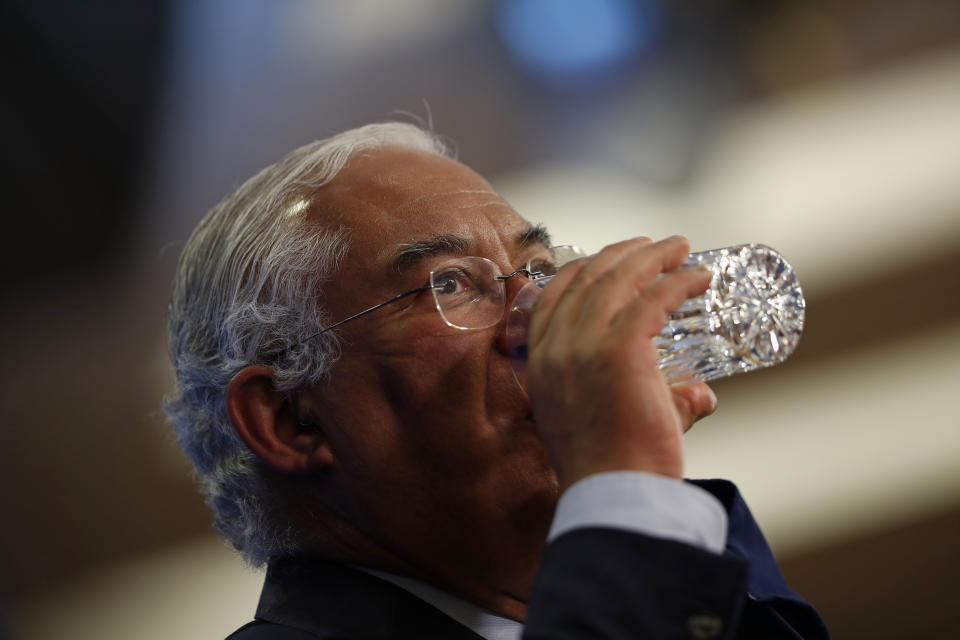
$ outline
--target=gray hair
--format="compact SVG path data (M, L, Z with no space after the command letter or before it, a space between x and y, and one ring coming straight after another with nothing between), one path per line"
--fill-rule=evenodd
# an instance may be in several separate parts
M226 411L226 390L233 376L247 365L264 364L272 366L278 391L289 391L322 380L339 356L339 344L331 332L302 343L330 322L322 304L322 287L338 269L349 247L349 229L305 220L313 192L331 181L358 151L393 145L451 157L449 149L438 136L409 123L384 123L364 126L296 149L277 163L262 170L213 208L193 231L179 259L168 316L169 353L176 375L175 389L165 398L164 408L175 429L180 446L195 465L200 490L215 513L215 525L253 567L274 557L295 552L299 547L298 534L275 508L261 463L237 435Z

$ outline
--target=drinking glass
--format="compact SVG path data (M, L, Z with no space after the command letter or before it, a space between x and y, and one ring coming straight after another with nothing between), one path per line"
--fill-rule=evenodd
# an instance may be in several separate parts
M684 267L705 266L714 273L709 286L704 294L687 300L669 315L666 323L654 342L658 352L659 369L669 384L682 384L697 380L707 381L782 363L794 350L804 328L805 300L793 269L780 253L763 244L746 244L692 253ZM532 304L539 292L552 278L546 277L527 283L515 297L508 314L506 336L514 372L520 385L526 390L527 337Z

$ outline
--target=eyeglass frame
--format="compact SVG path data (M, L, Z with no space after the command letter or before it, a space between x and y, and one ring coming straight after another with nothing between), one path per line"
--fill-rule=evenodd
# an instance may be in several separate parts
M443 285L435 284L427 284L420 287L404 292L346 318L300 341L293 346L303 344L353 320L357 319L413 294L431 290L442 289ZM537 270L531 270L532 263L537 258L531 258L525 267L517 269L509 274L494 276L495 280L504 282L520 274L524 274L533 281L549 275ZM465 328L452 324L444 315L439 306L439 301L435 300L439 314L446 324L452 328L468 331L473 330L480 330L488 327L474 328ZM548 252L558 248L569 248L582 255L581 249L570 245L560 245L548 248ZM492 263L498 272L500 268L493 261L481 256L465 256L465 258L478 258ZM436 270L430 270L430 277L431 283Z

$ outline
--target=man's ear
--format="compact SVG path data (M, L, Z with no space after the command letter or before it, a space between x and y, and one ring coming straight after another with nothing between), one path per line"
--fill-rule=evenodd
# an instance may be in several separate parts
M318 471L333 464L334 460L333 452L321 429L313 425L306 429L298 420L295 409L287 395L275 389L272 369L266 366L258 365L244 368L235 375L228 386L226 401L227 412L238 434L250 449L271 467L284 473L306 473Z

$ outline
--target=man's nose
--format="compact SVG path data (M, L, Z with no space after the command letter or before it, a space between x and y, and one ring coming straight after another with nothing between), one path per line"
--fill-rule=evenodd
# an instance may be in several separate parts
M505 355L509 355L518 342L525 342L525 335L521 336L516 332L525 332L529 322L527 317L525 322L510 322L511 311L517 294L532 281L526 269L519 269L503 279L505 285L504 312L497 326L497 331L494 348ZM530 314L529 310L517 313Z

